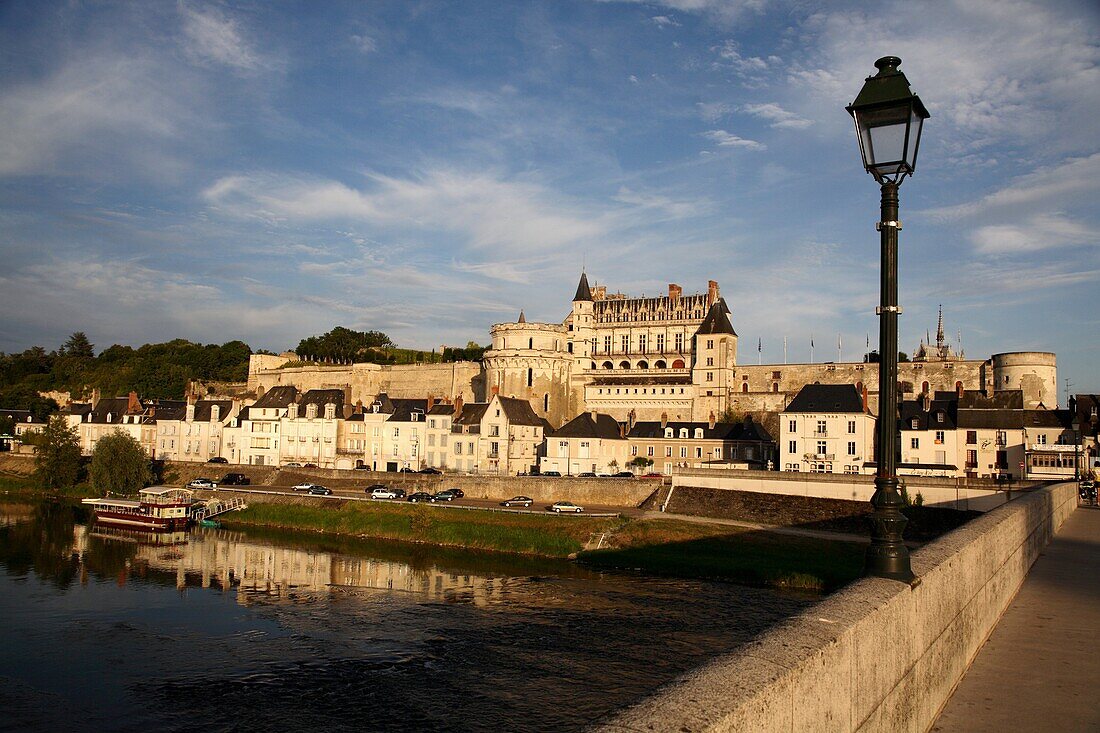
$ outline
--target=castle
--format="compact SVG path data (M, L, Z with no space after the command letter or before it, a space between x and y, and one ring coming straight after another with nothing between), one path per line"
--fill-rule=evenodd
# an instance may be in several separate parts
M805 384L850 384L867 393L872 410L877 409L878 365L873 363L842 363L743 365L737 363L737 336L730 311L715 281L708 282L707 292L687 295L673 283L661 297L630 297L590 284L586 273L581 274L569 314L560 322L529 322L521 311L517 321L491 325L492 343L482 362L401 366L366 364L285 367L287 356L253 355L247 389L257 395L276 386L291 385L303 390L334 388L348 389L351 401L368 402L383 391L391 397L454 399L483 402L495 394L528 400L537 414L558 427L582 412L602 412L617 419L705 421L724 412L782 411ZM899 386L905 400L939 391L976 390L991 392L1021 389L1026 407L1057 407L1056 355L1048 352L1017 352L997 354L986 360L966 359L945 343L941 309L936 346L922 344L913 361L899 364Z

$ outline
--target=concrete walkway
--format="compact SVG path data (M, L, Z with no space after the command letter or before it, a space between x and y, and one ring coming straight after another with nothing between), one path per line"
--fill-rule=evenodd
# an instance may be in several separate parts
M1078 508L1065 522L1049 547L1039 556L1018 593L948 701L932 730L942 733L998 731L1100 731L1100 533L1100 508Z
M748 529L765 531L771 533L793 536L868 544L870 540L869 536L840 532L773 525L769 525L729 519L697 516L655 511L646 511L641 516L652 519L668 519L703 524L716 524ZM906 542L909 547L919 547L919 543Z

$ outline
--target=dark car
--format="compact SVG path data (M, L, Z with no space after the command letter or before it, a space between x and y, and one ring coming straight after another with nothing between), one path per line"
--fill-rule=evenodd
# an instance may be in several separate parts
M302 467L309 468L318 468L317 464L311 463L307 463Z
M228 473L223 477L219 483L222 485L231 486L243 486L250 485L250 479L242 473Z
M459 497L451 488L437 493L433 496L434 501L445 501L449 502Z
M225 457L216 456L209 459L206 463L219 464L227 464L229 461Z
M584 472L577 474L578 477L585 478L594 478L598 475L594 472Z
M452 487L446 490L454 494L456 498L464 498L464 491L461 489L456 487Z
M540 475L547 477L561 477L562 474L558 471L543 471Z
M423 492L416 492L407 497L406 501L413 503L424 502L435 502L435 497L429 493Z
M426 467L419 471L420 474L437 475L441 475L442 471L436 468L430 467Z
M366 487L365 492L369 493L377 489L389 489L388 485L381 483L377 483Z
M633 478L634 474L629 471L622 471L613 475L613 477L624 478Z
M528 507L532 506L533 501L530 497L522 496L517 496L499 503L500 505L505 507L518 506Z
M371 466L361 464L356 466L355 465L354 470L371 470Z
M392 488L391 490L395 495L395 499L405 499L407 495L405 490L401 488Z
M319 495L328 496L333 494L333 491L329 488L319 485L314 485L309 489L308 494L313 495Z
M397 472L404 473L416 473L416 470L410 467L403 467Z

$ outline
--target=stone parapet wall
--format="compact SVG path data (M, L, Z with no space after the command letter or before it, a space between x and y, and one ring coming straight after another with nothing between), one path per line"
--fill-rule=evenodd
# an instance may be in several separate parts
M766 633L743 648L681 677L644 701L604 722L598 730L621 733L627 731L878 731L923 733L927 731L1023 582L1033 562L1077 504L1076 486L1068 482L1046 487L996 509L914 552L911 564L921 583L914 586L883 579L862 579Z
M360 363L345 366L313 365L250 371L248 382L248 390L256 394L278 386L293 386L303 391L313 389L342 389L350 386L351 402L361 401L367 404L380 392L385 392L392 398L453 398L460 395L467 402L483 400L485 391L481 364L474 362L455 362L440 364L384 365Z

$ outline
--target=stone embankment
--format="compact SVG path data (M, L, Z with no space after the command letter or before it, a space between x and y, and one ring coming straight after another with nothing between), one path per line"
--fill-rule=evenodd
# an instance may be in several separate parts
M754 642L687 675L603 724L600 729L609 733L645 731L927 731L1021 585L1033 562L1077 504L1076 485L1069 481L1040 489L991 511L913 553L911 562L920 582L913 586L889 580L866 578L852 584L767 633Z

